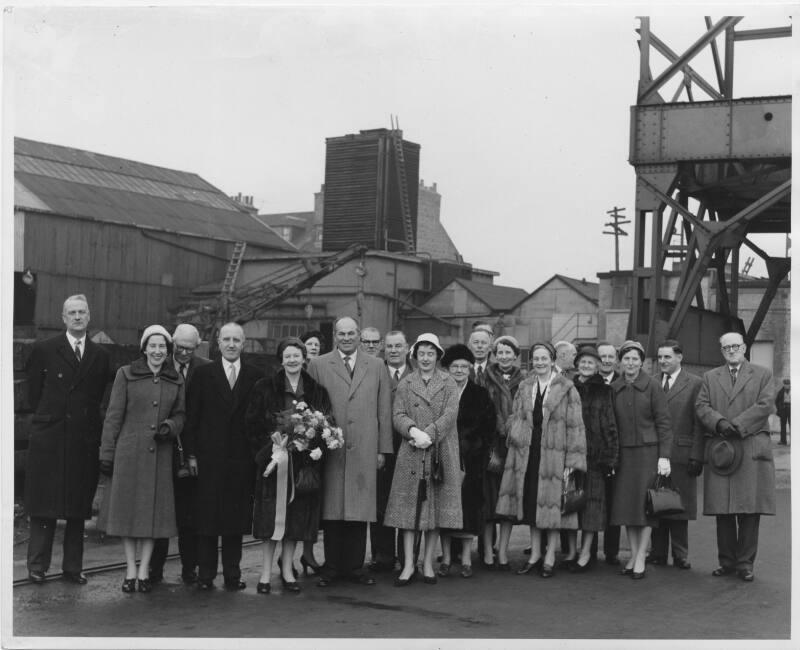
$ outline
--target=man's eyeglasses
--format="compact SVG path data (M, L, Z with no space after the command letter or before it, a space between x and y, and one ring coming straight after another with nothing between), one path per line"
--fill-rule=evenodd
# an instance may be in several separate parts
M175 346L175 351L181 353L186 354L190 354L194 352L196 348L194 347Z
M380 344L380 339L376 340L366 339L361 339L361 343L367 345L376 345Z
M727 345L721 346L721 349L726 352L735 352L742 348L744 344L730 344L732 345Z

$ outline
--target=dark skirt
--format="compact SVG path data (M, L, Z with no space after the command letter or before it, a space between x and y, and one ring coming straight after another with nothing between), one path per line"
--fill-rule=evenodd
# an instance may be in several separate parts
M610 525L650 526L657 526L657 520L645 517L645 505L646 491L650 487L657 472L658 454L658 446L654 445L633 447L621 447L619 468L616 473L614 491L611 508Z
M481 455L475 458L468 458L464 459L465 476L462 485L461 491L463 523L462 531L471 535L480 535L485 522L484 499L485 473L484 469L485 459Z
M605 494L605 482L603 474L596 468L590 467L586 474L585 483L584 487L587 495L587 502L583 511L579 513L579 529L586 531L597 532L605 529L607 521L607 510Z
M482 494L481 521L488 523L499 521L503 519L494 512L499 496L500 483L502 478L502 473L496 473L484 471L482 481Z
M286 521L283 539L293 541L317 540L320 525L321 507L321 492L309 494L299 494L295 492L294 497L286 506ZM271 539L275 531L275 525L277 486L277 470L267 477L263 477L264 466L257 471L253 519L253 537L260 539ZM287 502L291 496L291 487L287 476ZM315 469L320 472L320 467L317 463Z
M523 493L523 517L520 523L535 527L537 505L539 474L541 455L541 445L542 431L541 427L535 427L532 433L532 437L528 461L524 480Z

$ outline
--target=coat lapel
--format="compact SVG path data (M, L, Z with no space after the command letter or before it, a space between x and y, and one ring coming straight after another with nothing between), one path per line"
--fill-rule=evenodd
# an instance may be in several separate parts
M233 403L233 392L230 387L228 380L225 374L222 360L221 359L213 363L214 365L212 375L217 386L217 392L227 404L232 405Z
M730 401L733 389L731 385L730 376L727 365L715 369L714 373L715 379L726 396ZM738 376L737 378L737 384L738 382Z
M345 367L343 359L337 350L333 350L329 356L328 363L331 370L339 377L349 385L351 384L351 379L349 373Z
M81 361L78 365L78 373L74 383L82 381L85 376L86 376L97 357L97 344L91 341L87 336L85 340L84 349L84 353Z
M670 402L674 399L684 390L688 387L689 383L685 370L681 370L674 384L666 394L667 401Z
M356 357L356 359L353 376L350 382L349 394L352 395L358 386L365 377L367 372L368 363L364 352L359 352ZM349 374L344 366L344 363L342 359L342 366L349 379Z
M62 337L57 347L58 352L70 366L74 370L78 371L79 364L74 352L69 343L65 333Z
M737 376L736 382L731 391L729 398L731 401L743 390L753 374L753 370L747 362L743 362L740 366Z

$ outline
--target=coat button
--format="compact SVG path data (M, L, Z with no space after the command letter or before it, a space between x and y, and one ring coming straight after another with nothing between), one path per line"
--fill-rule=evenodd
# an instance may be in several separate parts
M62 373L58 373L57 377L60 378L64 377L63 376L63 374Z
M156 377L153 379L153 383L159 383L159 381L158 377Z
M148 448L149 453L150 452L154 452L155 451L154 446L153 448L152 446Z
M152 404L154 407L158 406L158 402L157 401L153 401Z
M150 425L150 428L151 430L155 430L156 426L154 425Z

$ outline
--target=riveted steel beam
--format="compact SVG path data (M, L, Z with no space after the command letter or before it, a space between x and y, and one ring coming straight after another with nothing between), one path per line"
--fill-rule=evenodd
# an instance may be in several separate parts
M686 64L683 68L684 73L713 99L723 99L722 94L708 82L695 70L690 65ZM654 34L651 31L649 35L650 42L655 49L671 62L677 61L680 57L667 44L662 41ZM716 48L716 43L712 39L711 43Z

